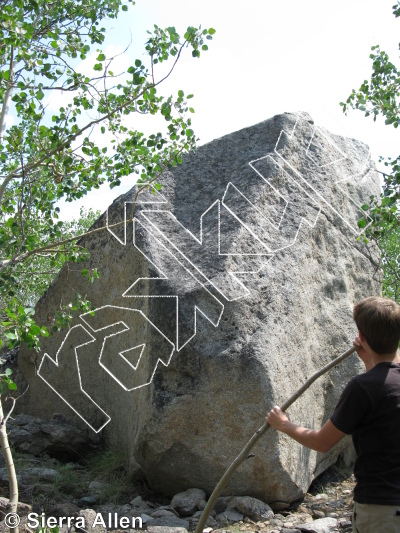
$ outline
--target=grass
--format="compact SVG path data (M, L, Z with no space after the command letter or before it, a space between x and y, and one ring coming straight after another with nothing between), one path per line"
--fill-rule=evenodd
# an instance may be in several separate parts
M90 475L90 481L98 481L104 484L98 495L99 497L99 503L108 503L112 504L127 503L132 497L132 492L134 488L134 483L132 478L128 472L127 466L128 462L126 455L119 451L105 451L94 454L86 460L87 470Z
M146 486L134 480L128 472L128 463L127 456L118 451L100 451L87 457L78 463L65 463L54 461L53 465L39 457L37 462L32 460L23 453L13 450L13 458L17 474L23 474L24 469L32 467L49 468L57 471L58 475L52 483L47 483L37 480L28 486L20 487L21 500L30 503L35 507L35 511L47 513L56 503L69 502L79 505L79 501L82 497L90 495L88 488L91 482L97 481L103 484L102 489L95 495L98 497L97 504L106 504L118 505L125 504L132 500L137 494L146 492ZM8 493L8 483L1 483L1 493Z

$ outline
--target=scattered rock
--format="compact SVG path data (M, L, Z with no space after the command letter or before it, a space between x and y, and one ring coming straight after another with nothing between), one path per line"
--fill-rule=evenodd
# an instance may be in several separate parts
M187 530L189 529L189 521L175 517L169 517L165 516L167 517L155 518L157 519L152 519L151 524L152 528L154 526L166 526L170 528L183 528Z
M39 482L45 482L52 483L58 478L59 474L56 470L48 468L33 467L29 468L23 470L23 477L26 482L29 478L33 480L37 480Z
M214 508L214 509L217 515L225 511L228 507L229 502L232 498L232 496L228 496L226 497L219 497L216 502Z
M99 494L106 489L107 485L108 484L97 481L93 481L89 484L88 489L88 494Z
M213 516L209 516L206 522L206 526L213 528L214 528L218 527L219 523L218 522ZM198 511L192 516L191 521L196 526L199 520L202 515L202 511Z
M291 504L288 502L283 502L277 501L269 504L270 507L273 512L278 512L282 510L284 510L290 507Z
M193 513L200 509L199 507L205 499L206 495L204 491L200 489L192 488L185 491L175 495L172 499L170 506L175 509L179 514L179 515L184 517L193 515Z
M159 518L169 516L176 517L176 514L171 511L169 511L165 509L159 509L150 514L154 518Z
M79 516L83 517L85 521L85 532L90 533L105 533L106 529L100 525L93 525L95 521L97 514L93 509L84 509L79 512Z
M82 506L93 505L97 503L98 501L98 496L96 495L92 495L83 497L79 500L79 504Z
M337 520L333 518L327 517L326 518L318 519L312 522L304 524L298 526L301 532L318 533L330 533L333 529L337 527Z
M95 443L92 437L68 423L65 417L59 414L54 414L51 420L46 420L23 414L18 414L14 418L9 420L7 424L9 440L16 450L32 454L38 456L43 456L46 452L50 456L66 461L70 459L80 459L89 451L95 450Z
M216 516L216 521L220 523L221 524L225 524L231 522L236 522L240 521L244 519L244 515L240 513L234 509L227 509L226 511Z
M229 502L229 507L236 509L239 512L255 521L266 520L270 519L274 517L274 513L269 505L255 498L249 497L233 497Z
M4 517L9 511L9 499L4 497L0 497L0 519L1 521ZM26 503L20 502L18 502L18 513L21 517L24 516L28 515L28 513L32 511L32 506Z
M150 522L155 520L154 518L149 515L145 513L142 513L141 516L142 521L143 525L144 525Z
M187 529L183 527L178 527L158 526L151 525L147 527L147 529L148 533L187 533ZM203 530L203 533L205 533L205 530Z
M144 502L143 498L139 495L132 500L131 499L130 505L133 507L140 507L146 503Z

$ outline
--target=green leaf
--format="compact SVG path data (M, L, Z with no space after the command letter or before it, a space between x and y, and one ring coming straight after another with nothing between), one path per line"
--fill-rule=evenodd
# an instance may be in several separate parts
M93 69L96 71L102 71L103 69L103 67L101 63L98 63L94 65Z
M82 269L81 273L83 277L84 276L87 276L88 274L88 270L86 269Z
M96 59L98 61L104 61L106 58L104 54L102 53L98 55Z
M209 28L208 32L210 35L214 35L216 32L217 31L213 28Z
M36 98L39 100L42 100L44 98L44 94L43 91L39 90L36 94Z
M40 327L38 325L34 324L35 325L32 325L30 329L30 333L35 336L38 336L40 333Z
M357 221L358 228L359 227L361 229L365 227L367 223L365 219L363 218L362 218Z

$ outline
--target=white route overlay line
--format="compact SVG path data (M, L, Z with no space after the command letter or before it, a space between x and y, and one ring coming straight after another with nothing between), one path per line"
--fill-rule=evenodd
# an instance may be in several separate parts
M148 385L152 382L155 373L158 367L159 363L166 367L168 366L172 358L172 356L175 350L175 346L147 316L140 310L110 305L106 305L96 309L95 312L106 308L120 309L126 311L137 312L157 330L157 331L172 347L171 353L169 355L167 363L165 363L159 358L158 358L153 370L150 380L147 383L128 389L101 361L107 339L118 335L131 329L129 326L122 321L118 321L103 327L95 329L83 318L88 315L92 316L92 312L88 312L80 315L81 320L95 333L106 329L114 325L122 324L126 329L104 337L101 350L99 357L99 364L122 388L126 391L130 392ZM134 371L136 371L141 360L145 347L145 343L137 345L118 353L118 355L122 357ZM142 345L142 349L136 365L133 365L123 354Z
M38 369L37 374L71 409L96 433L98 433L111 421L111 417L86 393L82 386L77 350L77 349L93 342L97 340L80 324L74 326L70 329L62 342L58 351L57 352L55 360L46 353L44 355ZM81 328L93 339L89 341L74 347L76 364L78 372L80 389L89 399L105 416L108 420L97 430L64 398L61 395L40 373L42 365L45 359L49 358L59 369L58 356L63 346L69 335L74 328Z
M312 189L317 196L336 214L340 217L343 222L358 236L365 232L368 226L372 223L372 219L367 214L367 218L371 221L360 231L358 231L317 191L297 169L293 166L278 152L277 147L282 136L285 135L290 138L293 138L295 133L296 127L300 119L298 117L291 133L284 130L281 130L274 149L274 153L301 179L308 187ZM338 187L361 212L361 207L353 199L339 184L349 178L345 178L332 183L332 186L337 185ZM319 169L325 166L330 166L344 159L342 157L326 165L322 165ZM314 161L315 160L308 155L308 151L311 141L310 142L307 149L306 155ZM339 151L333 142L329 143ZM317 128L314 128L314 132L311 140L312 140ZM323 136L327 139L326 135Z
M121 240L113 230L109 226L109 207L107 208L106 213L106 228L122 245L126 246L126 235L127 223L126 208L127 204L133 204L133 200L124 202L124 240ZM154 195L155 199L151 201L140 200L140 192L136 201L136 205L151 204L157 203L158 204L167 204L168 202L166 198L161 193L154 189L155 193Z
M225 305L209 291L205 286L178 258L183 258L228 301L235 301L248 295L250 291L234 274L256 274L264 268L276 252L289 248L296 242L302 223L314 228L322 209L302 185L269 154L249 162L249 166L282 198L286 204L277 226L271 221L230 181L227 185L222 200L218 199L205 210L200 218L200 239L178 221L170 210L145 209L140 213L150 226L146 227L135 217L133 221L133 245L154 267L162 275L157 277L139 278L121 295L126 298L176 298L176 343L171 342L166 336L141 310L117 306L106 305L96 309L97 311L107 307L140 313L172 347L166 363L158 357L149 381L129 390L101 361L107 339L129 330L129 326L121 320L97 329L92 328L85 319L91 312L80 315L81 320L94 332L102 331L114 325L122 324L125 329L104 337L99 358L99 365L127 392L150 385L160 362L165 368L169 365L175 350L178 352L190 342L197 334L197 313L200 312L214 327L218 327ZM170 215L190 237L202 247L203 243L203 218L217 203L218 209L218 256L269 256L265 264L256 270L238 270L228 273L243 287L245 295L229 300L226 296L188 256L180 249L145 215L156 210ZM208 294L221 308L217 320L212 320L198 306L194 304L194 333L181 347L179 343L179 295L132 295L126 294L141 280L167 280L168 278L160 268L136 245L135 238L136 223L141 226L152 235L158 246L162 247ZM69 330L57 352L55 361L46 352L38 368L38 375L95 433L99 433L111 419L86 392L82 386L77 349L96 341L92 334L79 323ZM295 183L317 208L318 212L313 223L300 215L300 220L292 243L272 251L245 222L240 219L224 202L229 187L233 188L248 202L250 206L276 230L281 228L290 202L253 165L257 162L269 157ZM69 335L76 328L82 328L91 340L73 347L78 375L80 390L103 415L107 420L99 429L95 429L40 373L43 363L48 358L59 368L58 357ZM251 253L221 253L220 210L220 203L252 236L266 251ZM323 131L315 127L304 155L311 159L320 168L331 166L348 158ZM293 139L299 119L298 117L291 132L281 130L274 148L274 154L309 188L354 232L358 235L362 234L366 228L359 232L317 191L297 169L280 154L277 148L283 135ZM324 165L318 165L318 161L310 154L311 144L323 150L323 146L314 140L317 133L341 155L337 158ZM141 343L117 353L134 371L138 369L147 343ZM133 201L124 202L124 227L122 240L109 226L109 207L106 212L106 228L121 245L126 246L127 230L127 203L132 205ZM153 199L143 200L138 195L137 204L168 204L166 198L157 191ZM136 365L132 364L124 355L130 351L142 347ZM356 208L362 209L339 184L352 178L349 176L333 182L349 199ZM178 254L174 254L154 234L161 235Z
M274 254L278 252L293 246L297 239L302 224L305 223L312 228L314 228L318 217L321 211L321 209L311 197L306 193L313 202L319 209L314 223L313 224L303 217L300 217L300 221L293 241L289 244L273 250L269 249L267 245L261 241L259 237L226 205L225 206L224 200L228 187L227 188L223 198L222 203L227 210L231 212L231 213L260 243L264 247L268 250L270 254ZM274 229L279 230L285 215L287 207L289 203L273 186L269 184L283 199L285 201L286 205L282 215L278 226L274 225L271 221L267 219L257 207L234 185L230 183L228 186L231 185L263 218L269 222ZM259 176L269 183L261 174L261 173L251 165L255 162L270 156L266 156L250 162L249 161L249 166L256 171ZM291 176L284 171L289 177ZM265 265L258 270L260 271Z
M320 168L324 168L330 166L343 160L347 159L346 153L345 155L342 150L339 149L330 137L323 132L319 127L315 127L306 150L306 156L313 160L316 165ZM327 143L334 147L335 150L340 153L342 157L338 157L338 158L324 165L319 165L315 159L310 153L310 148L315 136L317 132L327 141ZM297 119L295 127L296 126L299 119ZM321 150L323 149L320 145ZM294 133L294 129L293 131L292 133ZM318 146L317 144L314 145Z
M197 237L177 220L176 216L169 211L151 210L144 210L140 212L143 217L157 233L163 237L179 254L183 258L211 285L228 301L235 301L249 295L250 291L244 284L235 274L255 274L261 271L271 259L271 252L249 253L226 253L228 254L221 253L220 214L220 201L218 198L214 203L209 206L203 213L200 218L200 238ZM201 246L203 245L203 218L216 204L218 207L218 255L223 257L228 256L268 256L266 263L256 270L237 270L228 272L238 283L243 288L244 294L234 298L230 298L218 287L212 281L197 265L174 244L162 230L147 217L145 213L158 212L168 213L185 232L189 235L191 239L195 241ZM238 219L242 226L246 227L252 235L258 239L257 236ZM170 252L179 263L178 257ZM150 228L150 232L155 238L155 234ZM202 285L202 281L197 277L196 278Z
M159 246L163 248L168 254L172 256L179 265L194 279L195 279L217 304L223 308L220 313L216 323L211 319L196 305L194 305L194 333L181 347L179 343L179 295L127 295L127 292L131 290L140 280L154 280L158 279L163 280L169 279L162 271L135 243L135 225L138 224L143 227L145 226L138 220L134 218L133 244L138 251L154 266L156 270L160 272L162 276L147 278L139 278L121 295L126 298L175 298L176 302L176 351L178 352L195 337L197 330L197 312L200 312L214 327L218 327L221 318L224 310L224 304L221 302L188 270L177 257L173 255L167 247L163 244L153 235Z

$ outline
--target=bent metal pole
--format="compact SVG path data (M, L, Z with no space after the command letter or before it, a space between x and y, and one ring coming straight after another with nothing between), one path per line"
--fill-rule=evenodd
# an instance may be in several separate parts
M209 499L196 528L195 533L202 533L208 518L215 504L218 497L229 480L238 467L247 459L253 456L248 454L252 448L271 426L266 421L253 435L241 452L226 471L215 488ZM332 368L336 366L346 358L356 351L356 347L354 346L330 362L310 377L281 407L282 412L286 410L310 387L313 382Z

